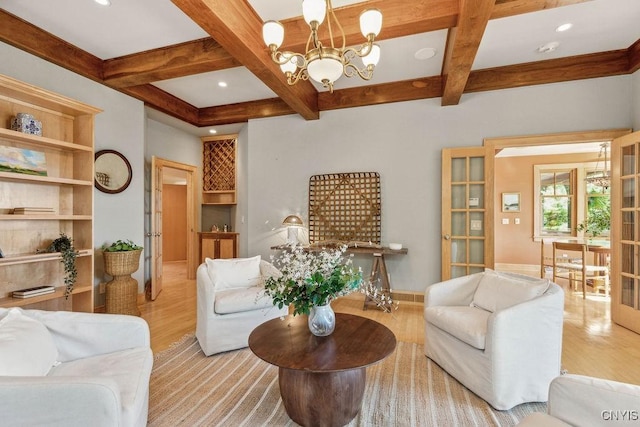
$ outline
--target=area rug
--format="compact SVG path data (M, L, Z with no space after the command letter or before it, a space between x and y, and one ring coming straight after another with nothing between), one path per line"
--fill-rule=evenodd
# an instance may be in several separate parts
M204 356L194 336L190 335L156 356L150 382L149 426L231 426L235 427L274 426L297 426L286 414L280 398L277 367L270 365L258 358L247 348L209 357ZM512 426L531 412L546 412L546 403L522 404L509 411L497 411L464 387L424 355L421 346L413 343L398 342L395 352L381 363L367 368L367 383L361 412L348 426Z

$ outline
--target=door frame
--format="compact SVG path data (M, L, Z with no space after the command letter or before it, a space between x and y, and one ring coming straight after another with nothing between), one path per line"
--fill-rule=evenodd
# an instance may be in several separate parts
M199 207L199 203L198 196L199 192L196 184L198 175L198 167L157 157L154 156L156 166L160 168L168 167L174 169L185 171L187 175L187 200L186 204L187 214L187 279L195 279L195 274L198 264L197 238ZM152 181L157 179L156 174L152 173ZM152 270L152 284L154 272ZM156 185L163 185L156 182ZM154 257L155 253L150 255Z

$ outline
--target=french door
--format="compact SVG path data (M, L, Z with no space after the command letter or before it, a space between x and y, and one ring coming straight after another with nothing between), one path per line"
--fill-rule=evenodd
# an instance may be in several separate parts
M612 140L612 176L611 197L612 201L611 230L611 308L612 320L616 323L635 332L640 334L640 132L636 132Z
M486 147L442 149L442 226L441 250L442 256L441 279L445 280L483 271L487 267L493 267L493 247L492 242L493 234L492 219L493 208L490 204L493 199L491 181L486 177L493 177L492 167L488 167L485 158Z

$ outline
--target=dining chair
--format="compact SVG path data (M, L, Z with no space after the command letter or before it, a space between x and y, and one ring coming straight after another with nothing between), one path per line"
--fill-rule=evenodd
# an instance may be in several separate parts
M588 253L590 249L586 243L577 243L559 242L557 241L553 243L553 280L555 283L557 278L563 278L568 280L571 288L574 289L576 284L581 284L583 296L586 299L586 288L589 281L596 290L596 282L603 281L605 289L608 289L609 283L609 270L607 265L596 265L596 263L589 263Z

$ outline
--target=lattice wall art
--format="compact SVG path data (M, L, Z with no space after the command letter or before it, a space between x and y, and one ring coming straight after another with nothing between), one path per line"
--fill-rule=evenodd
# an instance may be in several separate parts
M236 190L236 180L235 173L236 169L235 164L235 150L236 138L223 140L207 141L203 142L203 191L213 191Z
M349 173L328 174L311 176L309 182L309 243L316 243L325 241L356 242L370 242L374 244L381 244L381 208L380 177L377 172L353 172Z

